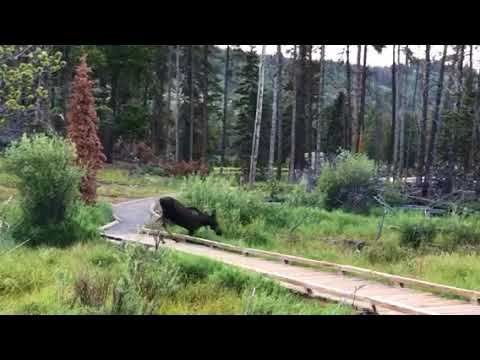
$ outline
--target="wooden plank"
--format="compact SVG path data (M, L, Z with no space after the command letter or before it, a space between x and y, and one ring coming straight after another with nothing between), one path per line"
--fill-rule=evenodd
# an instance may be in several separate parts
M410 303L412 303L419 307L425 307L446 306L462 304L467 304L457 300L452 300L434 296L429 294L425 294L417 293L407 301Z
M474 314L480 315L480 308L478 308L474 306L466 304L462 304L464 305L459 305L437 306L425 308L430 311L434 311L443 314L463 314L476 315Z
M394 289L396 288L388 289L369 289L363 288L359 290L359 293L365 296L396 296L398 295L410 297L413 294L406 294L401 291L401 289Z

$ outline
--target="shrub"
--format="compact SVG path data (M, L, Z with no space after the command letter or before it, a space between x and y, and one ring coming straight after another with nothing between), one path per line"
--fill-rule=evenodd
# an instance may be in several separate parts
M124 254L124 265L121 276L115 287L113 295L112 314L137 315L152 314L157 308L162 297L166 296L170 296L177 291L180 279L178 269L171 261L166 251L164 250L155 253L139 247L129 247Z
M272 201L276 201L281 200L280 196L284 194L287 190L288 186L285 184L277 180L270 180L264 183L260 183L258 186L259 190L264 191L267 193L268 198Z
M286 197L286 202L290 205L297 206L318 207L322 207L324 203L325 199L324 198L324 194L318 191L306 192L303 186L297 184L292 186Z
M11 202L8 200L0 203L0 253L3 248L9 248L11 244L8 237L8 231L10 228L10 221L9 217L12 210Z
M68 227L68 221L72 213L74 202L77 197L80 180L84 173L75 163L76 158L74 148L72 144L57 137L48 137L44 135L37 135L32 137L23 136L21 140L13 143L7 150L5 164L6 169L17 176L20 180L18 185L21 196L20 206L21 210L20 218L13 230L19 230L20 240L30 238L32 244L38 244L49 239L44 236L48 233L54 233L56 228L61 232Z
M464 246L477 247L480 245L480 217L473 217L463 218L459 216L453 216L448 218L448 220L441 221L439 226L441 227L439 231L440 243L442 247L448 250L453 250L458 247Z
M264 246L269 244L270 235L264 230L266 226L265 220L260 218L261 219L255 219L252 223L247 225L241 229L240 234L240 239L249 247Z
M207 280L219 288L224 288L233 290L240 294L244 291L251 281L252 275L248 274L245 272L236 268L231 267L221 266L218 271L212 272L209 276Z
M369 244L364 251L366 257L372 264L379 263L395 263L400 261L410 256L410 252L406 249L398 246L397 242L393 241L378 241Z
M117 252L112 250L109 244L102 244L102 246L99 245L94 247L91 251L88 252L87 259L89 263L97 267L102 268L109 269L115 264L119 263L120 260Z
M436 227L434 222L428 219L423 219L419 221L414 218L405 218L405 220L401 221L399 225L400 237L400 242L402 245L411 247L416 249L422 245L431 244L438 230Z
M205 279L212 273L216 271L221 267L220 263L210 260L206 258L195 257L191 255L176 253L172 255L172 259L179 268L182 275L182 281L185 283L193 282L197 282Z
M398 183L392 183L387 181L384 185L382 193L383 198L388 205L393 206L399 206L404 205L409 201L406 197L402 192L402 186Z
M77 201L74 205L71 213L69 230L72 241L86 241L94 239L99 236L98 228L112 221L113 217L112 213L113 213L111 205L106 203L99 203L95 205L86 205L79 201Z
M373 197L376 193L375 188L376 183L375 178L376 172L376 168L373 161L363 154L352 154L345 152L339 155L335 164L327 163L318 179L317 189L324 194L324 205L328 210L339 208L352 211L366 212L373 201Z
M79 300L82 305L92 307L100 308L104 306L110 291L112 284L111 278L83 270L77 274L73 285L74 303Z

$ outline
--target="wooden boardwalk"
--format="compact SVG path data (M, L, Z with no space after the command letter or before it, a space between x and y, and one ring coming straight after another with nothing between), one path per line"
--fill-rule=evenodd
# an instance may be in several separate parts
M408 278L391 277L395 279L405 279L400 282L394 281L401 286L396 286L375 280L367 279L363 276L351 276L344 271L334 272L312 267L292 265L293 260L303 261L303 259L285 255L281 258L276 255L283 255L251 250L245 251L233 246L179 235L178 240L187 240L180 243L166 239L165 247L186 253L209 258L231 265L262 274L278 281L284 286L296 291L304 293L310 296L338 302L342 302L360 309L372 310L379 314L392 315L480 315L477 292L467 290L451 288L458 294L471 295L475 303L459 300L447 299L433 293L404 287L404 283L408 284ZM154 241L152 235L138 233L139 227L138 218L129 225L125 214L132 211L132 206L151 206L152 199L144 202L135 202L124 206L129 208L122 217L122 204L115 207L116 213L122 220L123 224L120 231L116 231L117 224L105 231L105 236L113 241L129 242L154 248ZM273 259L262 257L263 253L274 254ZM315 263L311 260L304 259L306 263ZM436 284L425 283L431 286Z

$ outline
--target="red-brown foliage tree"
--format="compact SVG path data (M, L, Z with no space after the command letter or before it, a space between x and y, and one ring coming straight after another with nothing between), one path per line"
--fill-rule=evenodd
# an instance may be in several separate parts
M95 107L95 99L92 92L93 84L89 77L90 69L87 65L86 56L82 56L73 81L67 118L68 120L68 136L76 146L79 165L86 169L86 174L82 180L81 187L81 191L84 201L88 204L94 204L96 199L96 171L101 168L106 158L103 152L103 147L97 133L97 115Z

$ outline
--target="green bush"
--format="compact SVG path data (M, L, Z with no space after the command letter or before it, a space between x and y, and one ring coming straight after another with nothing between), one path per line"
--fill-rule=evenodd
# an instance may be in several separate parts
M378 241L369 244L364 251L366 257L370 262L374 264L379 263L396 263L406 258L412 254L407 249L399 246L397 242L393 241Z
M480 218L477 216L473 216L465 218L458 216L450 216L447 221L442 221L438 226L440 227L439 234L439 242L442 248L449 250L454 250L458 247L467 246L472 247L478 247L480 244Z
M123 268L120 278L115 286L113 295L112 314L133 315L144 315L153 314L158 307L162 297L172 296L179 289L180 279L178 268L170 259L168 253L164 250L157 252L152 252L139 247L128 247L123 255Z
M28 245L34 246L44 244L64 246L79 240L88 240L98 235L97 228L112 218L110 206L103 204L92 206L86 206L78 200L80 180L85 171L75 165L76 155L74 146L69 142L58 137L50 137L43 135L38 135L31 137L23 136L21 140L13 143L6 151L5 169L19 178L18 186L20 193L19 209L15 209L15 216L11 224L10 233L17 242L29 241Z
M427 245L432 243L438 231L438 229L433 221L429 219L423 219L419 221L413 217L411 218L406 218L400 222L399 226L400 236L400 243L405 246L411 247L415 249L419 248L422 245Z
M340 208L351 211L366 212L373 202L373 196L376 194L375 185L376 168L374 162L365 155L361 154L353 154L346 152L339 155L335 164L329 163L323 168L317 184L317 189L325 195L324 204L326 208L330 210Z
M405 205L408 201L407 197L402 193L402 186L398 183L385 182L383 189L382 194L381 194L386 203L391 206L398 206Z
M85 269L83 269L75 275L75 279L73 285L73 302L79 301L84 306L97 308L101 308L105 306L107 298L109 295L112 285L112 279L104 274L98 272Z
M321 207L325 204L324 194L318 191L314 191L310 193L306 192L304 187L298 184L291 186L290 190L286 196L286 203L293 206Z

